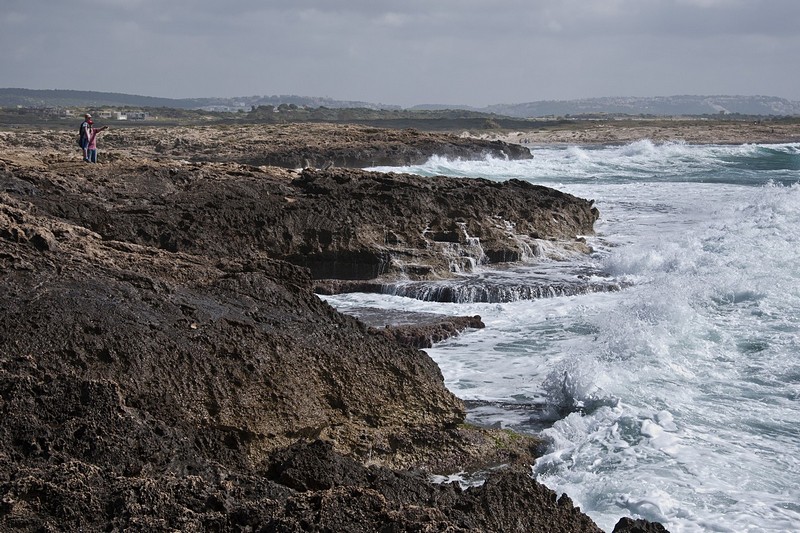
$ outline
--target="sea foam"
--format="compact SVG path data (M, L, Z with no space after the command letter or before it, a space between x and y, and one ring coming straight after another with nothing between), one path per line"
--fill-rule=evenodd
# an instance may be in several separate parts
M435 157L424 165L390 169L424 175L442 174L503 180L514 178L551 186L595 201L601 215L590 241L595 253L578 260L550 264L541 271L553 281L583 272L621 285L618 291L565 294L538 300L448 303L378 295L339 295L329 301L342 309L372 306L449 315L481 315L486 327L443 342L428 351L441 367L447 387L471 403L472 416L523 431L542 431L550 446L531 471L552 489L566 493L606 531L624 514L663 522L670 531L800 531L800 361L800 185L800 144L711 146L643 141L621 146L532 147L533 160L452 161ZM510 271L496 274L498 282L526 284L526 273ZM481 282L492 284L491 265L487 265Z

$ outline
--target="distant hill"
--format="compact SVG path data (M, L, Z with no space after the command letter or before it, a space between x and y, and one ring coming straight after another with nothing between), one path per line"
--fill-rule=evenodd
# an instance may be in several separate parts
M209 98L175 99L92 91L60 90L40 90L17 88L0 88L0 107L100 107L104 106L191 109L235 110L240 109L249 110L253 107L270 105L293 104L298 106L340 108L393 109L401 109L400 106L394 106L354 101L343 101L320 97L308 97L292 95L249 96L230 98Z
M487 112L485 108L480 108L463 105L441 104L420 104L407 108L408 110L415 111L432 111L455 110L461 110L479 112Z
M76 106L87 107L118 106L147 107L167 107L191 109L194 105L191 100L182 100L115 93L110 93L90 91L62 90L38 90L15 88L0 88L0 107L72 107Z
M248 106L253 106L270 105L277 106L283 104L293 104L298 106L313 107L326 107L334 109L355 108L382 110L401 110L402 106L380 104L358 101L353 101L337 100L325 97L314 97L290 95L275 95L271 96L256 96L236 98L232 100L244 102Z
M516 104L504 104L488 106L483 111L519 118L553 116L604 114L672 116L730 114L774 116L800 115L800 102L769 96L708 96L683 95L663 97L613 97L558 101L540 101Z
M540 101L512 104L498 104L481 108L459 105L435 104L423 104L411 107L407 110L425 112L445 110L458 110L517 118L560 117L604 114L618 115L681 116L732 114L761 116L785 116L800 115L800 102L769 96L715 96L681 95L658 97L611 97L555 101ZM293 95L247 96L231 98L209 98L175 99L102 92L66 90L39 90L15 88L0 88L0 107L127 107L225 111L249 111L260 106L294 105L299 107L341 109L402 110L401 106Z

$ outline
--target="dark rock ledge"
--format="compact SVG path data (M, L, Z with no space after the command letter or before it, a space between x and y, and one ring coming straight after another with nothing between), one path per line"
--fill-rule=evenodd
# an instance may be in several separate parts
M427 232L448 233L448 219L459 219L473 231L491 235L490 224L470 226L487 213L509 219L514 216L498 192L507 187L479 181L471 192L469 182L441 178L425 183L413 178L341 170L296 172L228 163L186 163L148 160L118 154L112 164L87 166L56 150L11 148L7 139L0 154L0 529L14 531L600 531L565 495L560 498L528 476L539 442L534 438L466 425L464 404L445 389L439 369L427 355L332 309L313 294L312 272L327 257L389 257L392 265L400 243L427 275L447 275L421 237L397 218L430 216ZM548 191L511 183L508 187L531 215L519 216L517 227L543 209L565 223L523 230L562 240L590 228L596 214L586 202ZM482 469L502 464L510 466L490 475L484 487L466 490L428 483L427 474ZM459 198L459 214L431 205L438 195ZM367 277L363 260L331 271ZM373 226L381 215L399 240L393 244ZM386 202L395 212L363 213ZM354 196L364 184L363 196L347 201L339 187Z

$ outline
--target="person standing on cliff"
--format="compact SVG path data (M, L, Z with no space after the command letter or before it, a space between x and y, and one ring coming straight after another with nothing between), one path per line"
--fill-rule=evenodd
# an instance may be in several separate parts
M92 124L92 118L91 114L87 113L84 116L84 122L80 125L79 144L83 152L83 157L84 161L89 162L88 149L91 134Z
M88 142L86 150L86 155L85 162L97 163L97 136L103 131L107 130L109 126L104 126L101 128L95 128L91 117L87 119L89 127L88 134Z

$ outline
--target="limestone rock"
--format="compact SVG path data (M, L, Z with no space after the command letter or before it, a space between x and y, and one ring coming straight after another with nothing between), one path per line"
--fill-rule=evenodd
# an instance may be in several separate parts
M569 239L590 228L596 214L579 199L525 185L392 176L337 169L301 173L237 163L201 163L145 159L135 150L106 153L108 164L88 165L59 151L59 132L42 132L26 150L18 137L0 147L0 380L0 529L18 531L87 530L212 531L407 531L597 531L596 526L574 506L531 479L528 468L540 442L535 438L464 425L465 405L445 388L440 370L425 352L403 345L334 310L312 293L314 266L342 256L351 266L328 268L335 273L368 277L374 264L401 262L403 253L421 269L439 273L435 252L424 253L428 242L464 245L461 229L504 252L509 243L491 224L492 217L515 218L518 233ZM483 487L468 490L429 483L426 473L486 469L504 464L515 465L491 475ZM181 141L162 138L157 150L204 150L205 144L187 134ZM128 141L155 151L153 139L126 131Z

